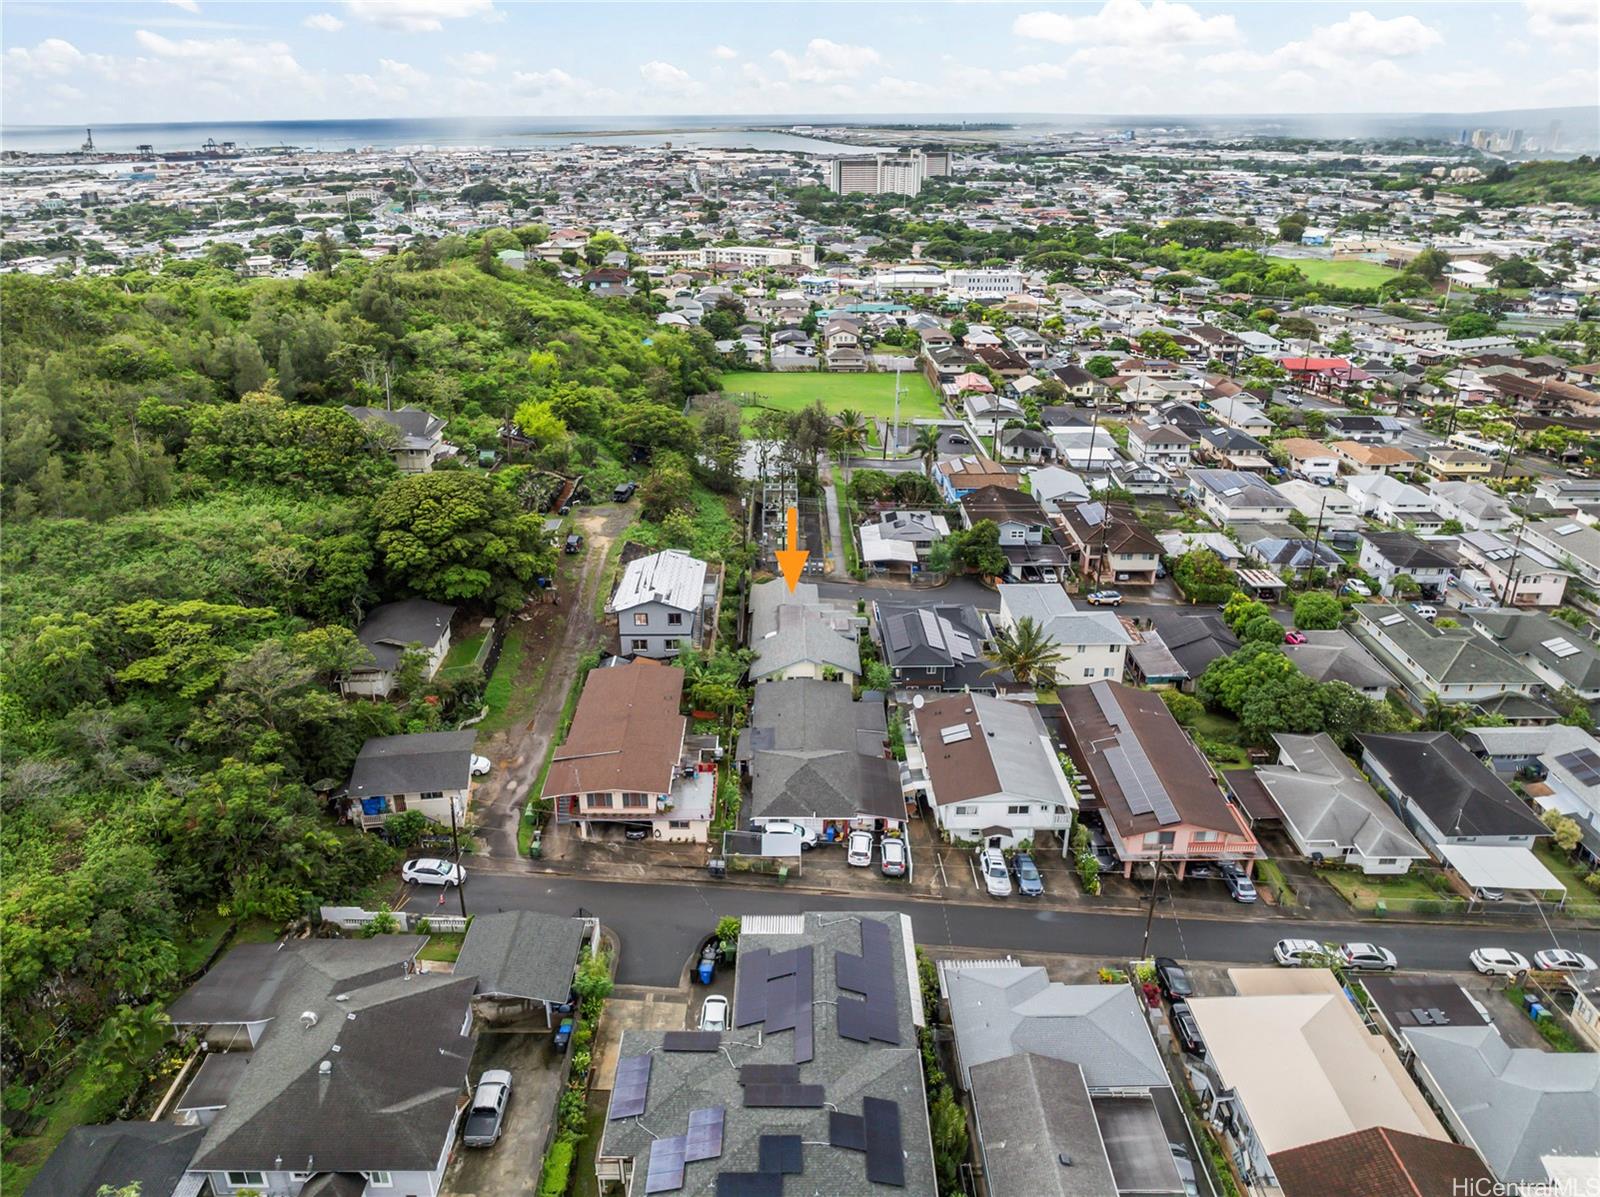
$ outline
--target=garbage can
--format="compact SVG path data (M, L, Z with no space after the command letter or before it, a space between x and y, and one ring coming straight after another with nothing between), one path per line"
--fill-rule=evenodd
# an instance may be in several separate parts
M708 872L711 877L720 879L725 877L727 872L725 859L719 858L715 858L708 861Z

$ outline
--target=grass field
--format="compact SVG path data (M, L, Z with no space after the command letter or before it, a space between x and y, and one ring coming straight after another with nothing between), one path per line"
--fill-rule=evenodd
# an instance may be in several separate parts
M810 372L784 373L741 372L723 375L722 393L739 399L744 407L768 407L785 411L800 410L819 397L831 413L853 408L869 418L893 419L894 412L895 375L886 373L838 374ZM919 418L936 418L943 414L934 391L920 373L903 373L900 377L901 395L900 416L903 421Z
M1330 261L1307 259L1272 257L1270 261L1291 265L1299 269L1312 284L1326 283L1331 285L1356 288L1365 287L1376 287L1400 273L1378 263L1358 260Z

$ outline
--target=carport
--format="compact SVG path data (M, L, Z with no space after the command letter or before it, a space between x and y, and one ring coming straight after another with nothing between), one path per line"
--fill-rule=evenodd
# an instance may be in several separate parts
M1493 845L1440 844L1440 851L1449 865L1473 891L1488 890L1528 892L1535 896L1558 891L1565 902L1566 888L1528 848L1519 846Z
M1238 568L1234 571L1242 588L1254 598L1270 602L1276 600L1287 586L1286 582L1271 570L1256 568Z
M469 927L454 968L456 976L476 976L475 1006L489 1023L521 1018L542 1009L546 1028L556 1025L555 1010L569 1001L579 956L593 924L589 919L560 917L532 911L511 911L477 916Z

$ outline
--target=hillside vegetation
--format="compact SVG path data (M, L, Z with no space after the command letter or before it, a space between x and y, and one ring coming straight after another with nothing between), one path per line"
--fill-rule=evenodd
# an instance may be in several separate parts
M1530 162L1515 167L1499 166L1483 181L1451 187L1450 191L1492 207L1510 207L1555 202L1564 202L1600 208L1600 162L1586 155L1571 161L1548 161Z

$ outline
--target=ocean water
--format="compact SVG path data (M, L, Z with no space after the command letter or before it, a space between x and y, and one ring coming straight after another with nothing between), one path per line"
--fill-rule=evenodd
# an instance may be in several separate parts
M464 118L118 124L92 127L95 149L105 152L130 152L147 143L159 153L199 149L208 141L236 143L241 149L282 146L333 152L366 148L404 148L434 146L444 148L534 148L576 143L654 146L662 144L797 151L863 153L868 147L839 144L817 139L742 127L752 124L769 125L822 123L828 119L777 117L753 121L739 117L698 116L694 117L615 117L604 122L542 118ZM0 149L38 154L77 151L86 133L77 126L0 126Z

